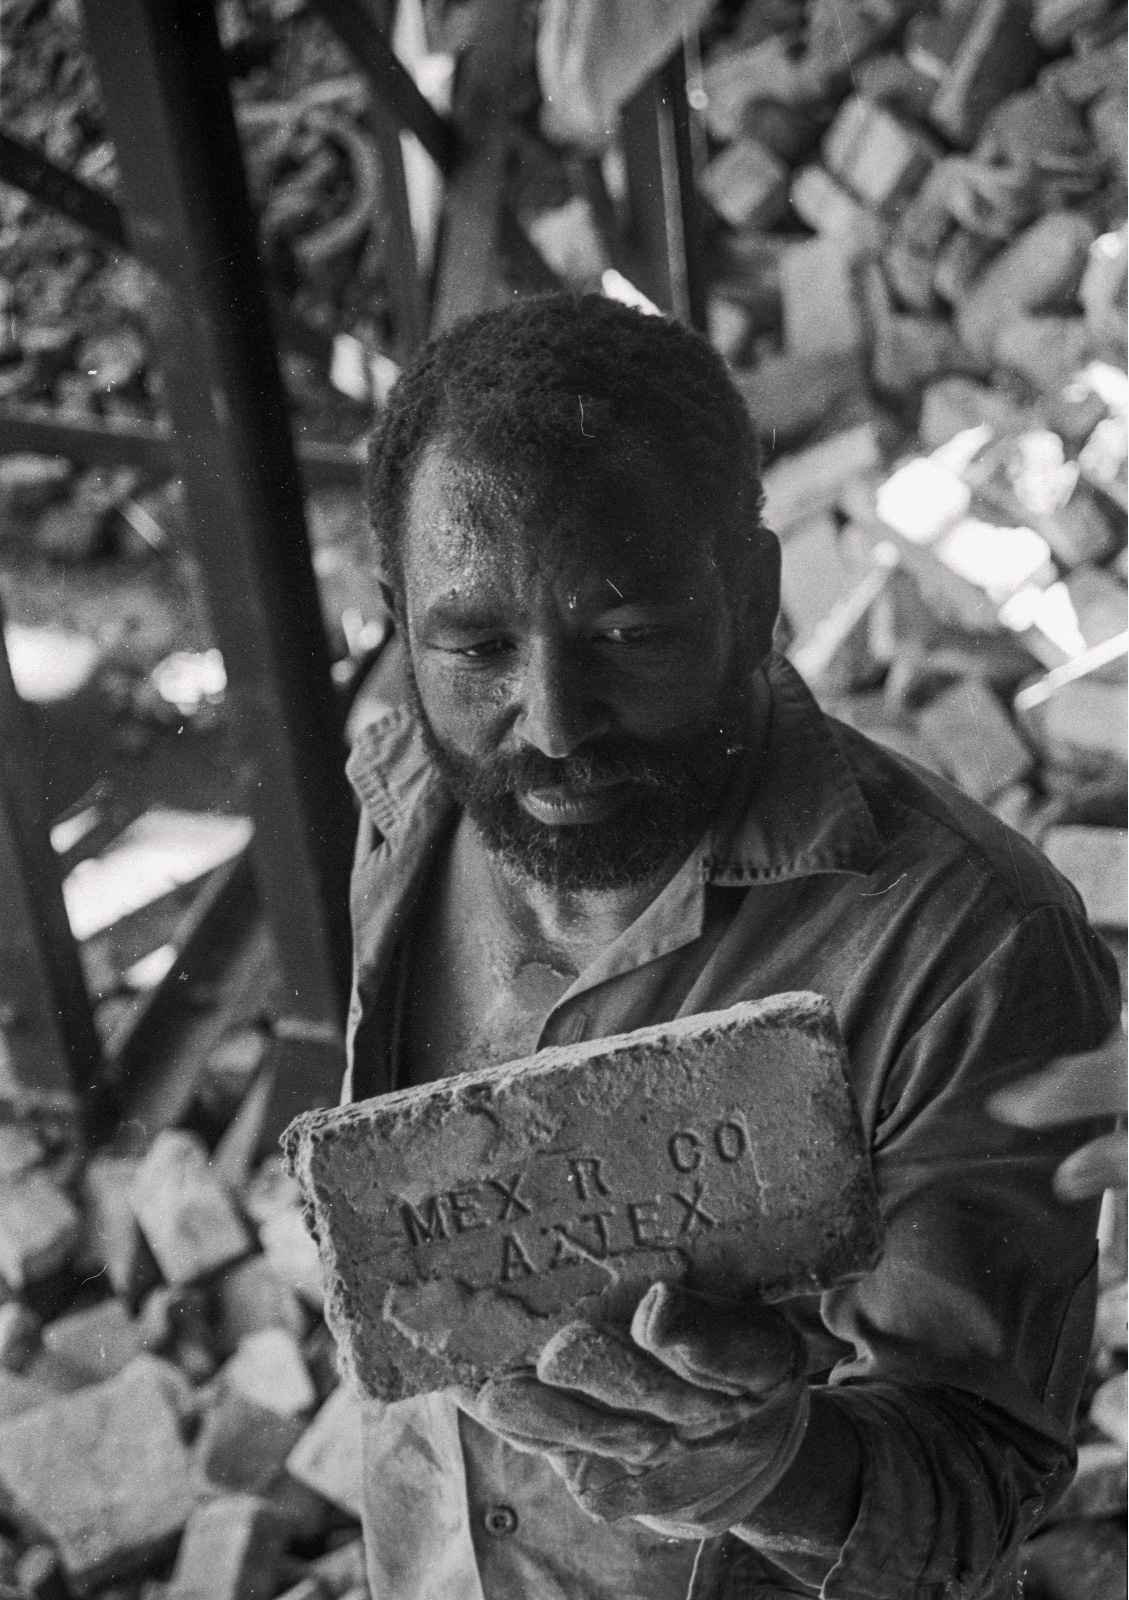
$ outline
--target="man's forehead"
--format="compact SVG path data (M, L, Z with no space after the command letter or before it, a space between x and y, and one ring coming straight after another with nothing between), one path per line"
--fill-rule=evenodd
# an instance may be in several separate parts
M403 531L405 563L417 557L433 567L436 562L484 570L503 560L531 559L541 567L577 557L615 566L622 572L698 565L712 541L687 503L664 481L658 463L634 465L631 470L562 472L555 463L493 463L439 440L426 448L410 485Z

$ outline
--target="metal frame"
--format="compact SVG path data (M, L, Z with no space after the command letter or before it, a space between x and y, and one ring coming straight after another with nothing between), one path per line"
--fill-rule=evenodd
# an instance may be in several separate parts
M343 745L304 520L303 485L361 482L364 440L346 446L293 443L276 356L276 333L307 350L318 336L296 325L265 287L212 0L85 0L84 30L98 72L123 180L123 208L14 138L0 133L0 177L92 232L114 250L132 249L161 279L165 313L162 343L173 426L57 418L45 406L0 405L0 451L34 450L90 464L133 464L154 481L178 471L185 479L197 555L241 733L256 762L254 887L277 946L288 1013L314 1024L340 1024L350 981L347 893L353 814L343 775ZM374 91L366 116L382 157L386 211L382 218L397 356L407 360L425 336L494 301L500 258L531 289L553 288L558 282L527 236L503 190L509 139L507 110L521 0L488 0L477 37L461 62L452 118L434 111L388 44L379 0L312 0ZM684 64L680 51L635 98L623 116L633 225L623 239L595 166L579 173L615 254L662 307L700 327L704 319ZM0 667L0 724L9 750L0 791L0 837L37 905L25 930L38 954L38 1011L55 1016L55 1042L39 1066L29 1054L20 1069L28 1081L87 1089L98 1077L99 1052L77 957L61 908L57 868L26 777L13 789L12 768L30 771L6 661ZM445 176L447 188L429 313L412 235L400 143L401 129L414 134ZM130 1078L136 1080L165 1008L160 996L127 1052ZM250 890L241 872L231 879L217 905Z

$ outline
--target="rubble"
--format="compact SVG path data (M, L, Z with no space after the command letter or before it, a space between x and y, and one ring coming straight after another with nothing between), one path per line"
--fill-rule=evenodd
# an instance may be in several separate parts
M130 1576L170 1549L196 1502L178 1424L155 1358L142 1355L112 1379L48 1401L22 1415L0 1422L0 1496L16 1524L57 1549L69 1581L84 1590L113 1578Z
M1126 739L1125 41L1123 15L1104 0L1035 0L1029 39L1017 0L932 9L889 4L832 8L813 0L798 7L729 6L707 31L701 86L711 336L727 358L766 445L767 520L784 538L782 645L829 709L909 761L940 770L1046 849L1124 963ZM316 1074L319 1097L334 1096L334 1045L310 1040L280 1060L261 1033L215 1066L207 1148L183 1125L195 1201L178 1192L165 1146L133 1208L141 1155L94 1153L80 1180L33 1122L0 1122L0 1485L16 1497L0 1545L0 1594L104 1593L108 1600L166 1600L185 1585L223 1596L257 1563L292 1600L365 1592L360 1542L361 1400L333 1378L316 1248L269 1147ZM366 91L326 32L301 6L234 4L221 10L235 37L264 50L262 73L234 78L240 123L275 278L300 322L361 353L367 376L390 343ZM0 396L93 420L164 421L153 290L146 273L0 188ZM1104 1595L1124 1565L1124 1263L1104 1244L1096 1335L1078 1428L1079 1475L1024 1549L1030 1600ZM54 564L70 586L111 553L164 551L180 542L160 488L42 455L0 456L0 536L7 554ZM114 162L69 0L6 13L3 125L111 193ZM104 665L93 640L22 617L5 630L20 692L38 708L94 695ZM207 637L168 640L142 664L139 693L170 728L221 704L224 672ZM591 288L609 263L589 205L562 178L521 208L524 224L567 282ZM354 437L371 415L333 392L328 371L286 356L299 424ZM170 1566L181 1527L211 1505L213 1533ZM288 1555L246 1560L273 1516ZM934 453L971 430L987 429L975 451L936 461ZM281 118L280 40L295 114ZM266 11L283 22L263 46Z

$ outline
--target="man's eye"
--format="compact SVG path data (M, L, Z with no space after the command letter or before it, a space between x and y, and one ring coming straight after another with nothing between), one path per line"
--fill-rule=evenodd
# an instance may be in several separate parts
M511 642L503 639L486 641L473 645L454 648L451 652L467 660L474 661L489 661L509 652L512 648Z
M612 644L635 645L657 644L665 635L666 630L656 625L641 625L633 627L611 628L602 631L599 638Z

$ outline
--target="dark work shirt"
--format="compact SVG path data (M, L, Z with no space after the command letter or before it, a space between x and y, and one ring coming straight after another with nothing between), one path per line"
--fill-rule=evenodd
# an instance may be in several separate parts
M773 716L763 757L734 778L710 830L650 906L566 991L546 1018L539 1046L593 1039L790 990L817 990L835 1007L872 1156L886 1230L885 1256L866 1279L784 1307L806 1337L811 1376L848 1415L863 1445L863 1491L856 1523L822 1592L832 1600L952 1600L1008 1593L1011 1552L1073 1470L1070 1425L1088 1354L1094 1308L1096 1205L1060 1205L1051 1193L1052 1171L1079 1139L1079 1130L1036 1132L999 1125L984 1114L988 1094L1056 1055L1096 1047L1117 1023L1118 981L1111 955L1087 924L1077 895L1037 850L943 780L823 715L788 664L774 659L767 668ZM366 1534L377 1592L393 1600L683 1600L696 1562L695 1595L816 1593L732 1537L700 1547L663 1539L635 1523L590 1523L542 1458L517 1453L458 1413L446 1395L366 1408ZM360 734L349 769L364 810L353 885L356 974L345 1097L361 1098L392 1087L397 951L456 815L407 708L387 712Z

